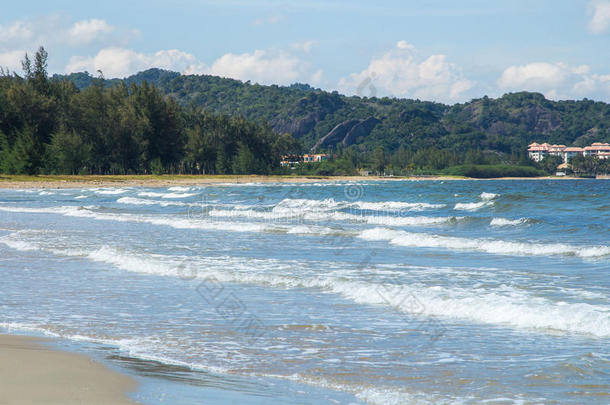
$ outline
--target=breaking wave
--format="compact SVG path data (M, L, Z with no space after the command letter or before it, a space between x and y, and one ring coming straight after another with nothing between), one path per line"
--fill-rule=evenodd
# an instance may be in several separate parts
M158 254L146 254L130 252L108 246L90 250L46 248L42 245L21 238L19 232L0 238L0 243L19 250L40 250L59 255L75 257L111 265L120 269L131 272L182 278L186 280L210 280L228 283L243 283L289 289L296 288L312 288L339 295L358 304L385 306L418 317L424 317L422 327L426 327L425 318L430 316L468 320L484 324L501 325L553 333L557 331L592 335L598 337L610 337L610 307L583 303L554 302L545 298L534 296L520 289L500 289L428 286L417 284L388 284L380 280L360 279L347 279L339 274L335 275L332 269L340 269L330 262L324 275L314 272L319 266L318 262L287 261L226 256L170 256ZM296 265L300 269L298 275L292 272Z
M414 233L382 228L375 228L362 231L358 236L363 239L374 241L388 241L394 245L409 247L434 248L441 248L445 249L475 251L503 255L524 256L528 255L553 256L577 256L585 258L601 257L610 255L610 246L579 246L564 244L557 244L522 242L477 238L472 239L423 233Z

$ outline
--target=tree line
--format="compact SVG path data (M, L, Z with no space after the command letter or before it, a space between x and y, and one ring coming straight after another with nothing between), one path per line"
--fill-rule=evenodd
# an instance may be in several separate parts
M80 90L69 80L50 80L47 71L48 53L41 46L32 59L26 54L22 62L23 76L0 69L0 169L1 173L50 174L114 174L211 173L215 174L268 173L278 170L281 154L299 152L301 146L288 135L277 136L267 124L249 121L242 117L210 112L194 106L183 107L146 81L128 86L122 81L111 87L105 87L102 74L87 88Z

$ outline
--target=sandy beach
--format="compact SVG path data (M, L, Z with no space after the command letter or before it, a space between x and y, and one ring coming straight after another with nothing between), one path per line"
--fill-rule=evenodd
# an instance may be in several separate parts
M44 345L42 339L20 336L0 335L0 404L60 404L64 405L75 404L136 404L127 399L126 393L135 389L136 383L131 378L112 371L100 364L82 355L54 350Z
M410 180L414 181L484 180L563 180L576 179L573 177L540 177L477 179L449 176L382 177L376 176L307 176L245 175L109 175L105 176L95 175L56 176L52 175L31 176L19 175L0 175L0 189L50 188L52 189L71 188L122 187L147 187L196 186L225 183L232 184L255 183L308 183L324 181L389 181Z

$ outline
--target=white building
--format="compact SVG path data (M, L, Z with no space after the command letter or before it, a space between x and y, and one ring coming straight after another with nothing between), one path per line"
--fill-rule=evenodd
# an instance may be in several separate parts
M602 143L596 142L591 145L584 148L584 156L597 156L598 158L605 159L610 155L610 144L606 143Z
M548 155L562 157L564 163L568 163L569 160L580 154L586 156L595 156L601 159L606 159L610 158L610 144L598 142L584 148L576 147L567 147L564 145L551 145L547 143L540 144L536 143L529 144L528 153L529 158L537 162L541 161Z

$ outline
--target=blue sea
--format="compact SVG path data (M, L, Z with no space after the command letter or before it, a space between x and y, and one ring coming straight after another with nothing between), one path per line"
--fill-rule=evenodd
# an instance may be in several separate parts
M194 187L0 190L0 332L52 336L56 345L93 356L110 367L134 376L141 384L131 398L145 404L610 404L610 180L389 181L223 184Z

